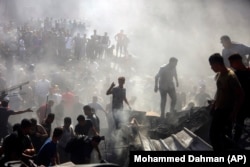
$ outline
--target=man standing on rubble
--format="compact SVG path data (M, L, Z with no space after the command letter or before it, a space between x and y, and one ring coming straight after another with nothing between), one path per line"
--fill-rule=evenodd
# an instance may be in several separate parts
M215 53L209 57L209 61L211 68L216 73L216 82L217 88L214 102L212 106L211 114L212 116L212 120L210 128L210 132L209 134L212 146L214 151L221 151L230 149L232 145L228 142L227 135L230 139L232 132L232 124L236 122L236 118L237 114L240 110L244 99L243 95L243 91L241 86L234 72L225 66L223 58L219 53Z
M177 76L176 67L178 60L177 58L173 57L172 56L169 60L169 63L162 66L161 66L159 71L155 77L155 86L154 91L157 92L158 90L159 89L161 97L161 101L160 105L161 111L161 118L164 118L166 102L167 100L167 94L170 96L171 100L170 112L174 112L177 99L176 96L176 92L173 80L174 77L176 82L176 87L180 86L179 85Z
M241 110L238 112L237 117L237 123L235 127L235 131L234 138L235 142L239 142L243 131L244 126L244 122L246 118L250 118L250 86L249 88L250 82L250 68L244 65L243 59L241 55L237 54L234 54L229 57L229 61L231 66L235 71L234 71L241 85L244 92L244 101Z
M122 117L125 117L122 115L123 105L123 100L128 106L130 110L131 108L128 101L126 97L126 89L124 87L125 81L125 77L119 77L118 80L118 84L119 84L116 88L114 83L115 82L113 82L108 90L107 89L106 95L110 95L111 94L113 95L112 104L112 112L115 124L116 129L118 129L121 122Z

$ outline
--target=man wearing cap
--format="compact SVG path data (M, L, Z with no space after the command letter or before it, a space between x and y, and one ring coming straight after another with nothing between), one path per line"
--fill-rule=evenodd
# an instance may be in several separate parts
M8 129L8 119L10 115L15 115L24 113L29 112L34 112L29 108L27 109L22 111L18 111L16 112L12 110L9 110L8 106L9 100L7 99L3 99L5 100L1 101L0 112L0 140L5 137L5 136L9 134Z

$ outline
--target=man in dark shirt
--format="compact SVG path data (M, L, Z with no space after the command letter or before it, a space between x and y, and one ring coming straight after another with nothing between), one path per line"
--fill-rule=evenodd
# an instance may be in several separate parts
M22 161L27 163L29 161L27 161L29 157L34 155L35 154L35 150L32 143L30 138L29 135L30 130L32 125L31 126L31 121L27 119L23 119L19 125L15 125L13 128L14 132L4 138L3 144L2 147L4 156L2 160L1 161L0 165L1 167L3 163L4 165L4 162L16 160L22 160Z
M85 105L83 108L84 114L86 115L88 120L91 120L92 123L97 132L100 133L100 123L99 119L96 115L96 114L93 113L96 112L92 110L95 110L88 105Z
M176 87L178 87L179 86L177 74L176 69L178 59L174 57L172 57L169 59L169 63L162 66L161 66L159 71L155 77L155 86L154 91L157 92L159 88L161 99L160 107L161 109L161 118L163 119L165 116L165 109L167 100L167 96L168 94L171 99L170 113L175 111L176 102L177 100L175 86L173 79L175 79L176 83Z
M25 111L20 111L14 112L13 110L9 110L8 107L8 103L10 102L6 99L1 102L0 113L0 140L5 137L5 136L9 134L8 129L8 119L10 115L15 115L24 113L29 112L33 112L33 111L29 109L23 110Z
M44 127L44 128L46 131L48 135L49 138L51 134L51 127L54 120L55 114L51 113L49 113L45 120L44 119L44 123L43 121L41 125Z
M98 135L98 134L91 121L92 120L85 120L85 117L83 115L79 115L77 118L78 123L75 127L75 134L78 135L86 135L86 136L90 134L91 132L91 130L93 134Z
M237 124L235 128L235 133L234 138L237 143L240 138L242 133L242 129L244 126L244 120L248 117L250 117L250 69L244 65L243 60L241 55L237 54L234 54L229 57L229 61L231 66L235 71L235 73L243 89L244 93L244 100L243 105L241 109L238 113L237 118Z
M95 136L92 138L91 138L87 136L78 135L70 140L68 143L66 147L66 151L70 153L71 161L75 164L86 164L90 163L91 158L91 154L94 148L98 153L99 158L101 161L101 155L98 146L101 140L101 137L99 136Z
M126 97L126 89L124 87L125 81L125 77L119 77L118 80L118 84L119 84L116 88L114 83L115 82L113 82L108 90L107 89L106 95L110 95L111 94L113 95L112 102L112 111L114 119L116 129L118 129L121 121L121 116L122 118L121 112L123 109L123 100L128 106L130 110L131 108L128 101Z

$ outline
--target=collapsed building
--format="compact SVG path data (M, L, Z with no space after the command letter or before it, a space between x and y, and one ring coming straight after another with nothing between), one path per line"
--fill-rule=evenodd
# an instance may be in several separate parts
M129 123L123 125L119 133L119 141L112 141L111 144L106 144L100 147L104 150L103 154L107 161L117 164L121 166L129 166L129 155L130 151L211 151L213 150L209 140L209 131L211 119L210 116L210 111L209 107L193 107L190 109L179 112L168 114L166 120L162 121L157 113L153 112L133 111L130 114ZM244 149L249 149L249 126L247 126L241 140L244 145ZM237 150L239 146L235 146Z

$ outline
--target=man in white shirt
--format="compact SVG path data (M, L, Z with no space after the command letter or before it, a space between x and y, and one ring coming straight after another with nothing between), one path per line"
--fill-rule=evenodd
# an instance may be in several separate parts
M244 65L249 66L250 56L250 47L246 46L242 44L236 43L231 41L230 37L226 35L225 35L221 37L221 42L224 48L222 51L222 56L224 60L226 67L230 67L230 64L228 59L231 55L236 54L240 54L242 56L242 60L244 64ZM247 56L248 54L248 58Z
M47 96L49 92L50 87L51 89L51 84L49 80L46 79L44 74L43 73L42 77L43 78L38 81L37 82L35 86L35 97L38 99L36 99L38 107L39 106L40 106L46 102Z

